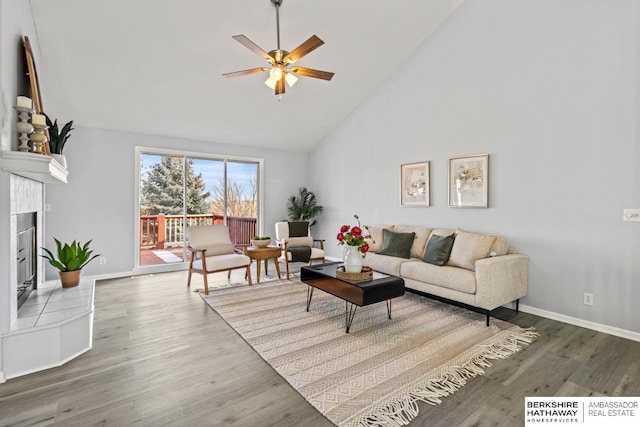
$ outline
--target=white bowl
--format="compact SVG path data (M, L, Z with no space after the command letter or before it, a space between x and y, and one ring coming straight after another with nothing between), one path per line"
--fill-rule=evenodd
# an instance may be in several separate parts
M271 241L271 239L257 240L251 239L251 242L253 246L258 247L265 247L269 245Z

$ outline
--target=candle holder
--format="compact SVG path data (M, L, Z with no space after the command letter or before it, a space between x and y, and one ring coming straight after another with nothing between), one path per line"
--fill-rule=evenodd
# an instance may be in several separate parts
M45 146L47 142L47 138L46 131L48 128L48 126L40 124L31 124L35 128L34 132L31 137L31 140L34 144L34 152L37 154L41 154L46 155Z
M29 136L34 132L34 128L32 124L28 122L30 115L34 113L34 109L25 107L15 106L14 109L18 112L18 116L19 120L17 124L17 129L20 135L18 138L20 140L20 144L18 147L19 151L27 152L32 150L32 147L28 146Z

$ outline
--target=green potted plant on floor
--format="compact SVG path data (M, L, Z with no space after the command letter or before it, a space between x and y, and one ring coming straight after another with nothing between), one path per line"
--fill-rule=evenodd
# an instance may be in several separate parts
M63 245L58 239L54 238L57 250L57 257L47 248L41 247L46 254L40 255L44 258L54 267L58 269L63 288L73 287L79 285L81 269L94 259L100 256L100 253L92 256L93 252L90 248L91 239L83 245L75 240L71 244L66 243Z

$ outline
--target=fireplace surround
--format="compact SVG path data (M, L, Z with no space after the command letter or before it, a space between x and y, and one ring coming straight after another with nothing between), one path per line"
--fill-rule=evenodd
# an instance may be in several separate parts
M79 286L69 289L62 288L59 280L44 281L44 269L45 263L39 255L44 243L44 206L45 184L50 182L51 176L29 171L23 175L9 173L8 240L5 244L8 251L9 271L0 282L0 293L5 296L0 299L0 383L15 377L62 365L91 349L92 342L95 279L83 278ZM7 163L3 151L0 163L4 172L9 172L5 167ZM30 296L26 296L28 285L34 285ZM27 299L19 309L18 304L19 299ZM34 252L26 253L24 248L31 248Z
M36 244L38 235L37 228L37 212L24 213L17 214L16 218L17 228L16 238L17 268L17 310L21 307L28 298L33 290L37 288L37 281L38 277L37 270L37 248Z

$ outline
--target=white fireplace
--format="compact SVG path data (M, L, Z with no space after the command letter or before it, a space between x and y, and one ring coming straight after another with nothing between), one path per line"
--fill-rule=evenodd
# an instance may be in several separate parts
M9 331L0 331L0 384L8 379L61 365L87 351L91 348L92 342L94 283L92 279L83 279L78 287L67 289L61 287L59 280L44 281L45 262L41 256L41 247L46 246L44 225L46 213L44 207L46 185L62 185L66 183L67 171L49 156L28 153L3 151L0 163L2 170L9 173L9 222L9 298L0 298L0 311L9 313ZM19 264L18 244L19 218L25 214L35 215L35 245L36 249L35 264L35 289L18 310L18 281L22 276Z

